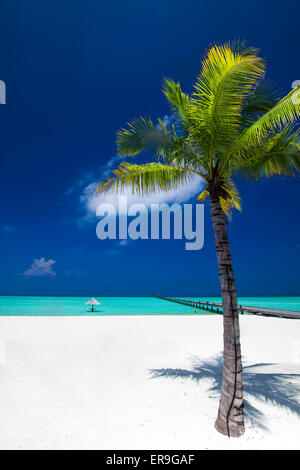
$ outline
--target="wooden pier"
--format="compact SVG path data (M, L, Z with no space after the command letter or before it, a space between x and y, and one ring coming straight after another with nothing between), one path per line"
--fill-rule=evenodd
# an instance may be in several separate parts
M300 319L300 311L293 311L272 309L259 307L246 306L238 305L238 311L241 315L245 313L266 316L295 319ZM223 314L222 304L213 302L192 300L169 297L158 295L158 298L169 301L189 306L194 308L195 313L199 310L209 311L218 314Z

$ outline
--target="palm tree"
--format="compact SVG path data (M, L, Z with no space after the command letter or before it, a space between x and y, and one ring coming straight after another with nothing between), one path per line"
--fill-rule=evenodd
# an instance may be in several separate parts
M163 91L171 107L173 124L168 125L159 118L157 125L149 118L140 117L132 121L126 129L121 129L117 135L118 155L134 156L148 150L152 151L157 161L145 164L122 163L114 172L114 176L99 183L98 192L121 191L126 187L131 187L133 192L141 194L170 189L189 182L191 178L197 177L205 183L205 188L198 197L198 201L210 200L210 210L214 232L222 296L224 339L222 384L218 415L214 425L218 431L229 436L239 436L244 432L242 371L239 320L237 306L237 297L228 237L226 227L227 219L233 208L241 210L239 194L233 178L240 176L257 179L274 175L293 176L300 166L300 154L299 133L294 126L300 115L300 85L281 99L269 82L264 81L265 65L257 49L246 47L244 43L237 42L233 44L213 45L207 52L203 60L201 72L197 79L191 97L181 91L180 84L168 79L164 80Z

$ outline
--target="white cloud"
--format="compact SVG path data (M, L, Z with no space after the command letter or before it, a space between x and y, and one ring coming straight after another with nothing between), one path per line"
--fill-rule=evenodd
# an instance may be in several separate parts
M57 275L56 274L52 268L52 266L57 262L54 260L50 259L47 261L42 256L42 258L34 260L30 268L26 270L23 274L26 277L38 276L42 276L49 275L53 277Z
M185 185L180 186L179 188L166 191L158 191L148 195L140 196L133 194L130 188L125 189L122 193L119 194L109 193L105 195L99 195L96 193L97 183L92 183L85 188L80 196L80 204L83 209L85 214L79 221L80 224L91 220L95 217L97 207L103 203L107 203L111 204L115 207L117 214L119 211L119 195L127 196L127 200L128 206L135 203L141 203L149 207L153 204L158 204L167 203L171 204L177 202L182 203L196 196L200 192L203 185L199 177L195 176Z
M300 85L300 80L296 80L292 82L291 88L293 89Z

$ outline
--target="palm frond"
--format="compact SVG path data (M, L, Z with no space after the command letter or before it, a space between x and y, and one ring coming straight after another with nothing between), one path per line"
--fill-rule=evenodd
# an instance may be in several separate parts
M97 193L106 193L110 191L121 192L126 188L131 187L133 193L139 194L148 194L154 191L166 191L172 188L176 188L181 185L188 182L193 177L194 173L188 169L168 165L164 165L160 163L134 164L123 162L118 168L113 171L115 177L108 178L104 181L99 183L97 189Z
M180 167L184 167L194 171L198 174L204 179L206 179L206 175L208 171L207 160L203 154L201 153L199 148L194 148L193 143L187 138L183 137L175 138L171 145L170 145L160 149L160 156L164 163L171 164Z
M154 125L154 124L150 118L139 117L128 124L128 128L119 130L117 134L117 144L118 154L121 156L133 156L143 152L151 148L156 154L159 150L159 148L172 143L172 135L161 120L159 120L159 126Z
M247 99L243 104L242 111L242 115L241 126L242 130L248 128L264 113L270 110L279 102L282 97L282 93L278 90L274 83L270 81L262 80L253 91L247 98Z
M128 129L121 129L117 135L117 143L119 155L128 155L133 156L147 150L152 150L157 159L168 165L185 166L196 171L203 177L207 169L206 164L206 159L199 152L199 148L195 149L187 136L178 136L174 127L170 130L162 119L158 119L158 124L156 127L150 119L143 118L139 118L130 123Z
M216 154L222 153L229 147L237 136L240 129L242 109L243 103L264 75L264 61L256 55L256 50L244 48L242 44L234 45L228 43L220 46L216 45L210 48L203 62L202 71L195 84L195 91L192 97L192 105L189 110L194 122L193 132L202 143L203 147L211 162Z
M261 177L268 177L276 175L289 176L294 176L296 171L300 170L300 130L293 130L293 126L288 125L280 132L276 133L266 141L263 145L255 147L248 152L249 156L241 160L231 168L232 171L240 174L244 177L258 179Z
M241 199L237 188L235 184L231 178L230 177L226 177L221 185L221 190L222 188L225 193L225 198L224 195L220 196L220 201L223 212L229 217L231 216L231 213L234 208L240 211L241 211Z
M197 200L203 202L205 202L208 196L209 196L209 192L206 188L197 196Z
M258 119L247 129L237 139L230 150L227 159L233 154L245 151L249 148L254 147L273 134L278 132L286 126L294 123L300 116L300 84L281 100L270 110L264 114Z
M190 102L188 95L182 92L181 88L180 83L176 83L172 80L165 78L163 82L163 91L170 105L171 110L174 115L179 119L184 130L188 124L189 119L188 114Z
M281 93L277 89L274 83L270 81L262 80L257 86L249 96L243 105L242 110L243 115L248 115L266 112L270 110L280 101L281 97Z

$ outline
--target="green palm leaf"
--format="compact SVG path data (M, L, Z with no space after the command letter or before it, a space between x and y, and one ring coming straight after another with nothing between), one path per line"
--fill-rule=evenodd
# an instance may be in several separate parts
M196 82L192 101L191 114L194 119L194 132L202 143L202 147L212 163L217 154L227 149L238 135L240 128L243 103L264 75L264 64L262 59L258 57L254 51L240 47L235 47L229 44L211 47L204 60L201 73Z
M262 80L257 86L249 96L243 105L242 111L243 115L248 116L254 114L256 117L258 113L266 112L270 110L279 102L281 98L281 94L276 88L274 82Z
M171 144L173 137L161 120L159 120L159 126L155 126L151 119L149 118L140 117L135 119L130 123L128 123L128 129L121 129L117 134L117 146L119 155L133 156L150 149L152 149L156 154L160 148Z
M185 130L188 125L189 117L189 112L190 100L187 94L182 92L180 84L176 83L172 80L168 79L164 79L163 86L163 91L169 103L172 112L179 120Z
M300 167L300 146L299 142L300 130L293 131L293 126L287 126L284 130L275 134L263 144L248 151L248 156L231 167L232 171L239 173L244 177L257 179L264 176L268 177L276 175L291 176L295 176L295 171L299 171Z
M299 85L280 101L270 110L258 119L247 129L242 134L236 141L230 151L229 156L235 153L248 150L247 149L259 144L271 134L279 131L289 124L293 124L300 116L300 85Z
M119 168L113 171L115 177L109 178L104 181L99 183L97 190L98 193L104 193L111 191L122 192L126 187L131 187L133 193L139 194L148 194L154 191L166 191L172 188L176 188L179 186L189 182L193 176L194 173L188 169L168 165L164 165L160 163L151 163L140 165L123 162L119 167Z

